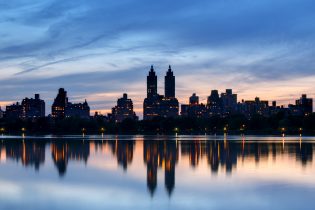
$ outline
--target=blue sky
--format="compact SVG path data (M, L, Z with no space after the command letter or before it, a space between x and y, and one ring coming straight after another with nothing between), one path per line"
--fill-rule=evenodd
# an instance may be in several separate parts
M239 95L239 99L251 99L257 96L269 100L278 100L279 104L293 103L294 99L305 93L312 97L315 95L315 3L311 0L263 0L259 1L247 0L200 0L196 1L186 0L159 1L137 0L96 0L90 1L78 0L74 1L54 0L12 0L0 2L0 82L1 86L0 105L5 105L39 92L46 101L48 110L60 86L67 90L71 101L82 101L86 98L90 104L92 110L101 110L105 114L116 102L123 92L127 92L134 102L137 114L141 115L142 103L146 93L146 76L151 64L154 64L159 78L159 92L163 95L163 78L170 63L176 76L177 93L180 103L185 103L194 91L205 101L213 88L223 92L226 88L232 88Z

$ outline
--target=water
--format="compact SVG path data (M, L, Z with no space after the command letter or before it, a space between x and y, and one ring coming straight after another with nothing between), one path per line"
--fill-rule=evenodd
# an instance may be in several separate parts
M314 209L315 203L315 166L313 160L313 154L315 147L315 138L286 137L282 138L274 137L202 136L93 136L41 137L27 137L23 138L2 136L0 146L0 209L106 209L230 209Z

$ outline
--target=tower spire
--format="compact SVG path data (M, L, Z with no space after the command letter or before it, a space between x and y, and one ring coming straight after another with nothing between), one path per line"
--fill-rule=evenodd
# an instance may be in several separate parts
M150 68L149 75L147 77L147 98L150 98L156 95L157 93L157 77L154 70L153 65L151 65L151 70Z
M175 98L175 77L172 71L171 66L170 64L169 67L165 77L165 97L168 98Z

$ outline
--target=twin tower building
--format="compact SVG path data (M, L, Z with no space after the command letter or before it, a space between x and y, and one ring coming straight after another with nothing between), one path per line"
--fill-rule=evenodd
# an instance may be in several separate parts
M166 74L165 79L165 95L158 94L157 89L157 76L152 65L147 78L147 98L144 99L143 108L143 112L144 110L143 116L144 120L150 120L156 117L174 117L178 116L179 110L179 103L175 96L175 77L172 70L170 65Z

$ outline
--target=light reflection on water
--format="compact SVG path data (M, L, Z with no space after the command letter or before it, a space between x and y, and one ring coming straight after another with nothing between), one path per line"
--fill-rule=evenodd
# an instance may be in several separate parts
M309 137L268 137L248 136L244 137L234 136L105 136L73 136L59 137L55 136L18 138L16 137L2 136L0 146L0 209L135 209L264 209L313 209L315 202L315 169L313 161L313 155L315 138Z

